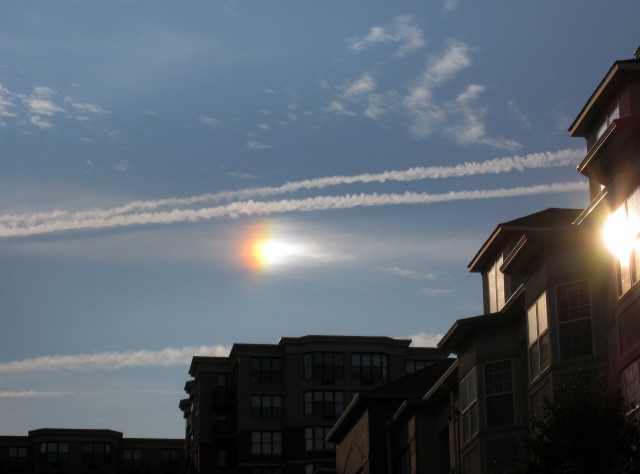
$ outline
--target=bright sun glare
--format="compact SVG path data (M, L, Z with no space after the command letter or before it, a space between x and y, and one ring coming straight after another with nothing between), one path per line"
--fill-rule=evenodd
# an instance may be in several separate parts
M618 259L623 260L627 259L633 250L638 234L639 229L637 225L633 225L627 218L624 207L622 207L608 217L603 230L603 237L606 245L609 249Z
M276 235L273 225L263 223L257 226L250 231L242 246L243 261L247 267L255 271L262 271L292 262L304 252L302 246L284 238Z

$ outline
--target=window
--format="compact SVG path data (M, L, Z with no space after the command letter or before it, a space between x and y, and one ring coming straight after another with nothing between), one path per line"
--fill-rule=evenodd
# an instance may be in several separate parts
M370 353L354 353L352 356L352 377L356 379L369 380L387 380L388 376L388 357L386 354Z
M224 400L227 396L227 373L217 373L214 378L215 382L214 383L213 396L214 400Z
M179 467L180 459L180 450L176 449L161 449L161 468L164 470L176 469Z
M427 367L432 365L431 361L423 360L405 360L405 373L408 374L414 373Z
M47 442L40 444L40 462L52 463L56 464L68 462L68 456L69 450L68 443L58 442Z
M252 382L265 383L280 383L282 379L282 364L281 359L277 358L255 357L251 359L251 374Z
M319 470L324 468L326 470L331 471L335 471L334 467L333 469L331 463L309 463L305 464L305 474L314 474Z
M560 354L562 360L592 355L593 350L592 326L589 282L587 280L556 286L556 296Z
M596 140L600 139L607 129L611 124L614 120L618 119L620 115L619 112L619 104L616 102L614 106L608 111L605 117L598 127L596 131Z
M640 188L637 188L613 214L611 217L619 227L611 230L619 241L616 246L624 247L624 249L616 249L617 265L618 295L621 296L631 289L632 286L640 280L640 246L637 245L638 233L640 230Z
M224 449L217 449L216 454L216 467L221 468L226 468L227 466L227 451Z
M251 453L254 455L282 455L282 432L257 431L251 433Z
M492 313L496 312L503 308L505 303L505 287L504 276L500 270L503 263L503 257L501 254L500 256L493 266L491 267L487 273L488 294L489 300L489 311Z
M547 317L546 292L543 293L527 312L528 320L528 334L529 356L530 376L532 380L538 376L542 371L548 367L550 362L549 347L548 322Z
M253 467L251 470L251 474L283 474L283 472L282 468L276 467Z
M329 353L316 352L312 353L308 353L304 355L304 379L322 379L326 380L343 379L344 375L344 362L342 353Z
M137 449L125 448L123 451L123 463L125 469L136 469L140 467L142 463L142 453L141 449Z
M107 465L111 463L111 445L103 443L83 443L83 463L91 465Z
M640 406L640 391L639 362L635 361L623 370L623 388L624 400L627 410L629 413Z
M477 382L476 369L474 368L460 381L460 405L462 422L463 440L465 442L469 441L478 431L477 395Z
M279 395L253 395L251 399L252 406L251 407L251 415L253 419L278 419L282 418L283 409L282 408L282 397Z
M511 360L504 360L494 362L484 363L484 370L485 405L486 413L486 428L514 424L514 408L512 366Z
M309 427L305 428L305 451L325 451L334 450L334 444L330 442L324 441L331 428L327 426L316 426L314 427Z
M18 467L23 467L27 465L27 447L8 447L8 465Z
M304 393L304 415L340 415L344 409L344 395L342 391L308 391Z
M213 419L212 434L231 434L233 431L233 425L232 420L235 418L225 411L213 411Z

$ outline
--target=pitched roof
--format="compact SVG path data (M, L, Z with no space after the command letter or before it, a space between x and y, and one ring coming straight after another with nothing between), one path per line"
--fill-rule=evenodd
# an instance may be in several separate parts
M393 405L391 412L395 411L404 401L420 399L441 377L455 361L455 359L444 359L430 366L365 392L358 393L347 407L328 434L327 439L335 442L343 438L346 433L350 430L370 404L375 401Z
M640 72L640 59L629 59L615 62L585 104L578 115L569 128L570 135L573 137L582 137L586 136L587 130L593 125L594 119L605 113L605 108L610 106L612 95L617 92L618 88L623 81L631 75L638 75Z
M508 237L519 236L523 235L527 232L544 230L565 225L569 225L579 216L582 211L581 209L560 208L549 208L544 210L505 222L498 225L468 265L469 271L474 272L482 272L488 263L493 261L495 253L504 243Z

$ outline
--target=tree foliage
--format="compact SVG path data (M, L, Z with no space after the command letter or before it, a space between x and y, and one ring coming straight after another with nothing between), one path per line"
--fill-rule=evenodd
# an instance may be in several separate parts
M528 419L529 435L525 441L526 459L522 472L528 474L548 473L552 474L595 473L640 473L640 430L637 421L626 416L619 398L608 395L601 384L595 383L583 372L571 377L570 383L560 389L555 395L553 401L545 401L542 415L533 415Z

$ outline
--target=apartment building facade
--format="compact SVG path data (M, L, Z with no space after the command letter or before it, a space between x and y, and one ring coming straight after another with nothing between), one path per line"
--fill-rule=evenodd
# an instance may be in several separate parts
M0 473L15 474L37 474L52 473L67 474L78 473L117 474L185 474L184 449L184 439L125 438L121 432L107 429L78 429L44 428L27 432L28 436L0 436Z
M358 336L307 336L296 338L283 338L276 344L234 344L228 357L194 357L189 370L191 378L184 386L188 396L179 403L186 422L185 448L188 464L195 473L308 474L322 471L335 472L335 448L325 438L335 422L355 395L431 365L445 358L438 348L411 347L411 340Z
M610 392L623 396L629 416L638 415L640 402L640 189L640 48L633 59L615 62L569 129L571 136L586 138L586 155L577 170L589 179L589 205L584 209L549 209L498 225L469 264L469 270L482 276L484 314L455 321L437 346L457 359L425 393L420 401L395 401L397 409L379 432L359 432L359 419L340 417L329 439L336 443L338 459L345 458L353 445L355 433L361 433L360 444L373 444L366 436L387 440L388 472L399 473L518 473L525 417L530 413L541 414L544 400L553 400L555 394L578 370L597 379L605 378ZM346 465L339 474L375 473L369 458ZM439 446L449 452L448 462L426 446Z

